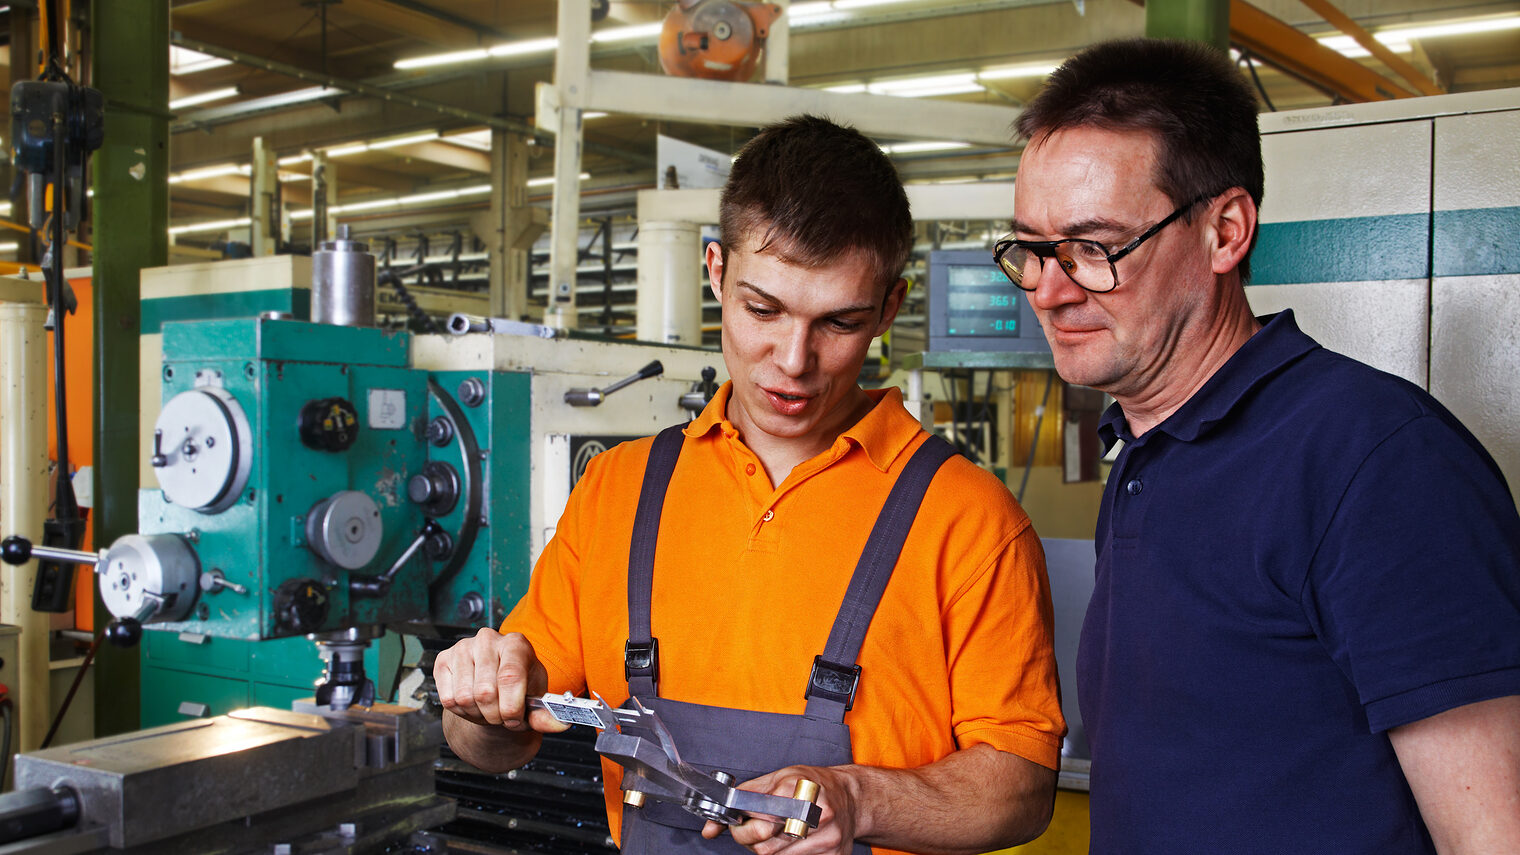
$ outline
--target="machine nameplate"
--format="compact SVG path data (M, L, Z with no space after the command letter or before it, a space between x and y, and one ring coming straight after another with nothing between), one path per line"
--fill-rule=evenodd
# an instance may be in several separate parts
M404 429L407 424L406 394L404 390L396 389L369 389L368 394L368 426L373 429L388 430Z

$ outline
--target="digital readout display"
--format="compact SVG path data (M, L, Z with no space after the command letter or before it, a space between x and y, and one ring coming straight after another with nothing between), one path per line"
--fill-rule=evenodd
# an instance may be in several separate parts
M946 269L947 299L947 336L1018 337L1019 291L996 267L989 265L952 265Z

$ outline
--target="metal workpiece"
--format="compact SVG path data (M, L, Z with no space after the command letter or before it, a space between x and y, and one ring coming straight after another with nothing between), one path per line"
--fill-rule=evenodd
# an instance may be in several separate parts
M355 763L366 775L389 767L420 764L431 766L438 757L438 748L443 742L441 721L419 710L387 703L353 706L339 710L309 701L298 701L293 704L293 713L316 715L335 723L345 723L364 730L356 750Z
M338 239L321 243L320 248L312 253L312 296L311 314L313 322L342 326L373 327L375 323L377 266L375 256L371 254L367 243L351 239L350 226L339 225Z
M384 529L378 505L366 493L346 489L331 496L315 505L306 516L306 537L308 547L325 561L341 569L354 570L364 568L373 561L383 540Z
M17 787L47 792L65 788L77 794L78 828L37 837L15 851L34 853L118 851L133 853L191 852L236 855L271 852L281 845L299 853L344 853L379 851L418 830L452 820L455 806L435 793L431 766L442 734L438 724L419 711L382 705L343 713L282 711L266 707L18 756L16 764Z
M111 847L125 848L163 840L193 830L352 789L357 784L358 770L354 764L356 732L320 717L256 708L231 715L174 725L17 756L16 779L18 788L68 786L80 795L83 824L107 826Z
M481 333L501 335L524 336L549 340L567 337L568 331L557 327L530 323L504 318L479 317L461 313L454 313L448 318L447 329L451 335L464 335L472 333Z
M211 385L203 385L177 394L164 406L155 424L155 450L152 461L154 474L166 498L173 503L207 514L222 512L237 502L247 484L252 466L253 448L250 424L242 406L227 389Z
M792 798L738 789L734 776L720 770L709 774L681 760L675 741L657 714L632 697L633 709L609 707L599 696L587 699L551 694L529 699L529 708L546 710L564 724L594 727L598 730L595 751L626 769L623 781L624 803L637 809L651 799L670 803L700 817L727 825L737 825L756 815L783 822L785 835L804 838L808 830L817 827L822 811L816 804L818 788L814 781L800 780Z

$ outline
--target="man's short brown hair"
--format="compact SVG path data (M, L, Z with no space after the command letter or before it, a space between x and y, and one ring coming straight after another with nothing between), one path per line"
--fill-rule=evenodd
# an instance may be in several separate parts
M890 287L901 275L913 246L914 230L907 197L893 164L879 146L857 131L817 116L799 115L765 128L739 151L720 198L720 227L725 261L730 248L741 247L753 252L775 251L789 262L805 267L823 266L859 251L872 261L876 279Z
M1017 134L1035 144L1059 130L1089 126L1114 131L1139 131L1152 133L1158 142L1157 186L1178 206L1237 187L1244 188L1259 208L1263 197L1264 183L1256 94L1225 52L1198 42L1145 39L1129 39L1098 43L1074 55L1050 75L1044 88L1016 119ZM1239 266L1243 279L1249 275L1249 252Z

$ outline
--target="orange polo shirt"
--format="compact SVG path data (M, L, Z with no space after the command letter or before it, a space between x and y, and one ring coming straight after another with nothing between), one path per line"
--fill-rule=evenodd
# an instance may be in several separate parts
M651 627L660 644L660 696L692 703L800 715L813 658L822 652L856 563L893 482L928 435L904 409L898 389L868 393L879 403L821 454L799 465L774 489L758 460L725 416L731 386L726 384L689 427L664 505L653 580ZM857 700L846 717L856 763L901 768L922 766L982 742L1055 770L1065 726L1060 707L1052 635L1052 610L1042 547L1025 513L1001 481L958 455L944 465L931 484L862 646ZM628 631L627 564L636 505L652 439L624 443L594 458L573 493L524 596L501 627L527 635L548 672L550 692L596 690L613 707L628 699L622 656ZM620 767L603 759L611 830L621 831Z

